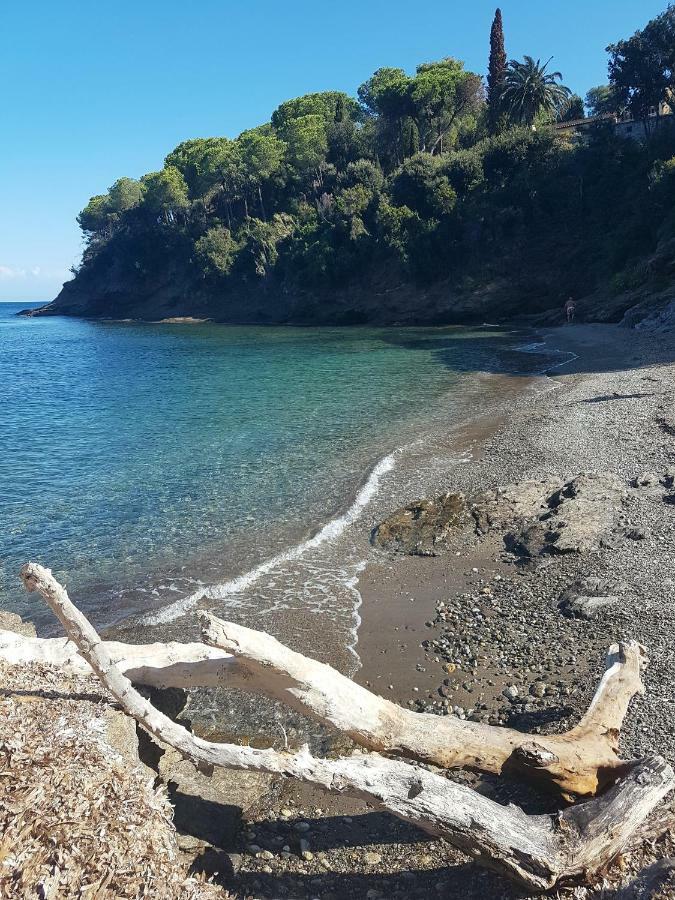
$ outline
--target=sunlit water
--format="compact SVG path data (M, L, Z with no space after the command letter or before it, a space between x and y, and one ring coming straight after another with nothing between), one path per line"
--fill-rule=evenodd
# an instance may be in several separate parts
M100 627L134 615L138 629L174 631L201 605L259 624L294 609L307 636L329 624L337 644L352 643L358 596L356 585L374 509L403 497L424 481L406 469L406 450L428 434L447 434L452 425L479 411L486 400L486 382L475 373L531 370L542 364L538 355L515 350L519 338L490 329L330 329L163 325L93 322L64 318L18 319L16 304L0 304L0 530L1 538L0 604L35 620L45 634L53 627L40 602L24 594L16 575L23 561L36 560L52 567ZM461 464L450 452L443 466Z

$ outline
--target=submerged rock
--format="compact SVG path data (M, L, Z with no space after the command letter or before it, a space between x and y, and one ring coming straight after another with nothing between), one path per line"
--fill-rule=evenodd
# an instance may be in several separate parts
M373 530L371 540L374 545L381 548L414 555L435 556L449 548L449 538L455 530L469 523L468 507L462 494L448 493L436 499L416 501L396 511Z

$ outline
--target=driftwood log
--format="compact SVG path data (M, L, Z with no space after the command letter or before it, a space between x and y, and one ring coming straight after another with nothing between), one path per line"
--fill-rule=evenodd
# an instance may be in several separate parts
M632 696L644 691L640 673L647 660L643 648L634 641L610 646L606 670L587 712L577 726L565 734L532 737L516 730L410 711L363 688L330 667L292 651L271 636L204 614L202 618L203 643L134 645L105 641L108 655L133 683L157 687L207 687L224 685L266 694L346 734L356 743L373 751L392 753L445 768L462 767L495 774L513 773L553 784L567 795L593 796L626 771L628 764L619 755L619 733ZM87 667L73 640L28 638L0 631L0 656L11 663L39 661L86 671Z
M170 745L199 766L255 770L297 778L330 790L357 795L437 836L442 836L484 865L532 889L543 890L587 876L602 869L635 838L649 816L675 786L675 773L661 757L652 757L630 764L617 761L616 736L632 694L642 689L639 674L642 652L638 645L627 644L610 652L610 665L581 724L566 735L533 741L518 732L411 713L379 698L325 666L294 653L269 636L206 616L203 636L212 645L155 645L138 648L104 642L48 569L29 563L20 573L28 591L39 591L61 622L68 637L123 709L161 742ZM157 685L174 685L181 679L195 686L215 677L220 684L232 674L235 681L284 700L343 730L366 746L405 754L445 765L465 765L503 772L506 760L516 755L522 761L515 767L527 772L545 768L568 776L554 781L566 788L581 783L589 794L600 784L611 784L603 795L554 815L528 816L515 806L504 807L423 767L372 753L331 760L313 758L305 748L295 753L210 742L200 739L153 707L133 686L129 678L140 676ZM42 648L42 660L80 665L68 644L25 639L15 644L14 654ZM599 753L594 763L586 762L585 754Z

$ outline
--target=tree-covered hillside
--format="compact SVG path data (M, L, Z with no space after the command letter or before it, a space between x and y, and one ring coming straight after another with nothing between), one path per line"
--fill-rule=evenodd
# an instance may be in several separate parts
M93 197L78 218L87 241L81 265L52 310L112 316L206 315L220 320L301 321L450 321L482 314L487 296L502 311L532 311L557 306L570 294L581 298L600 287L615 292L673 275L675 231L675 130L666 122L657 127L649 112L675 90L675 7L670 7L634 37L608 48L610 84L591 89L586 101L591 114L629 114L644 121L650 138L645 144L617 135L611 119L593 125L585 134L555 128L555 123L584 116L584 102L562 85L562 75L534 56L508 62L500 11L493 23L487 81L454 58L420 64L412 75L398 68L380 68L360 86L356 99L341 92L312 93L280 104L266 124L231 137L187 139L168 154L162 169L138 179L120 178L106 194Z

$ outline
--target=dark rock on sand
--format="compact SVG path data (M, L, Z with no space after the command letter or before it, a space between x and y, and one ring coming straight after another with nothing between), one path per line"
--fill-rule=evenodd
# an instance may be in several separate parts
M378 547L414 555L433 556L449 549L449 540L453 532L469 522L468 507L462 494L447 493L436 499L416 501L396 511L373 530L372 543Z

